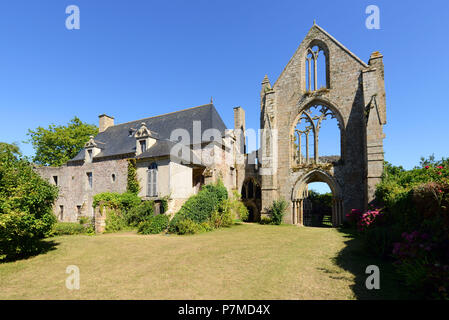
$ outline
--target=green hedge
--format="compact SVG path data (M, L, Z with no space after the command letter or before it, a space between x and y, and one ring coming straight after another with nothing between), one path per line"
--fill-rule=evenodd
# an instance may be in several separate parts
M141 223L152 218L154 215L154 202L152 201L142 201L138 206L134 207L130 210L125 213L125 218L127 225L134 227L138 226Z
M226 188L220 180L216 183L203 186L199 193L189 198L170 222L168 230L170 233L185 234L191 234L209 231L217 228L230 226L237 217L247 215L247 209L243 208L241 202L237 199L232 200L228 199L228 193Z
M87 226L79 223L67 222L58 222L56 223L55 223L52 230L52 234L56 236L61 235L66 235L85 234L89 234L93 232L93 228L91 226Z
M157 234L162 232L168 228L169 222L169 218L167 215L163 214L158 214L160 215L150 217L146 220L140 223L138 229L138 233L143 234Z
M141 205L141 199L135 194L131 192L120 193L107 192L94 195L93 206L95 208L100 207L101 210L105 209L106 215L106 221L105 232L116 232L127 228L137 226L133 223L139 219L132 216L135 211L133 210Z

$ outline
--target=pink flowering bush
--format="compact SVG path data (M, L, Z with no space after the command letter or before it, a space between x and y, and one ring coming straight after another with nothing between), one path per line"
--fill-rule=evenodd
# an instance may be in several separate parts
M374 209L376 210L369 210L362 214L357 224L357 227L359 231L363 231L367 230L370 226L379 221L379 219L382 215L382 212L378 209Z
M352 209L350 213L346 214L346 220L351 226L356 227L358 231L362 232L366 230L376 222L379 222L379 218L383 215L380 209L372 209L364 211L357 209Z
M346 220L357 230L364 244L366 251L387 259L393 258L397 272L418 298L449 299L449 157L436 162L434 157L421 160L421 166L411 170L385 163L384 172L382 180L376 187L376 200L384 206L382 210L374 209L364 212L353 210L346 216Z
M354 227L357 226L358 223L363 213L363 211L358 209L352 209L350 213L346 214L346 220L350 225Z
M419 292L426 298L449 299L449 266L447 259L447 244L441 243L438 238L430 236L429 234L418 231L414 231L410 233L404 232L402 235L402 241L394 243L392 256L396 259L395 264L398 272L404 279L406 284Z

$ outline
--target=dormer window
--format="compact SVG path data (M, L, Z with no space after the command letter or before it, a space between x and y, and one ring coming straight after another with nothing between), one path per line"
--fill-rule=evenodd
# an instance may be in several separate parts
M91 135L89 140L85 145L85 160L87 163L91 163L93 161L93 157L98 155L101 151L100 148L98 148L97 144L94 139Z
M134 136L136 140L136 155L138 156L146 151L153 146L156 141L157 140L153 137L153 133L146 127L145 123L142 123L139 129L135 132Z
M134 136L133 135L133 131L131 130L129 130L128 135L130 137Z

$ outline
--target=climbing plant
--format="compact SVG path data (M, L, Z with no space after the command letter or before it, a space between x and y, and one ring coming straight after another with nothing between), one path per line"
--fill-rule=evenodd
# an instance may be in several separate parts
M138 194L140 190L139 183L137 177L136 160L134 159L128 159L128 168L127 187L127 191L136 194Z

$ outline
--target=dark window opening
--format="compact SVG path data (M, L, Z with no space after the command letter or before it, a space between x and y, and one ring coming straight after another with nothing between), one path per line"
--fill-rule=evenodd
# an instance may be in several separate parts
M88 184L89 188L92 189L93 185L93 177L92 172L88 172L87 174Z
M141 154L142 153L146 151L146 142L147 141L144 140L140 141Z
M53 176L53 181L56 186L58 185L58 176Z

